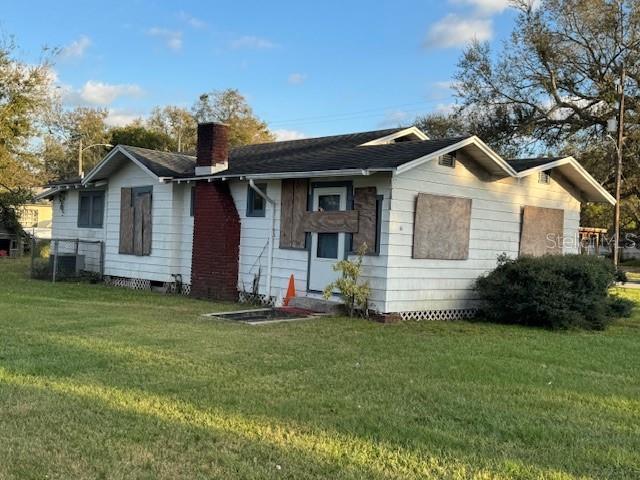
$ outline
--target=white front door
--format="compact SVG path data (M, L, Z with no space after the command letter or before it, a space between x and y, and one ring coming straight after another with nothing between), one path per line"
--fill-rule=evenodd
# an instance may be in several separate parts
M323 291L326 286L338 278L339 273L333 270L334 265L345 257L346 233L311 233L311 240L310 264L309 273L309 290L316 291ZM313 189L312 211L337 211L346 210L347 204L347 187L323 187Z

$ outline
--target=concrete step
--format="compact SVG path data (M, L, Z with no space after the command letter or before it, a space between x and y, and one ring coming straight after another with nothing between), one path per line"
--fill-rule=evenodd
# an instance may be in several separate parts
M291 307L301 308L321 313L327 313L335 315L340 315L344 314L344 305L335 301L312 297L302 297L297 296L290 300L289 305Z

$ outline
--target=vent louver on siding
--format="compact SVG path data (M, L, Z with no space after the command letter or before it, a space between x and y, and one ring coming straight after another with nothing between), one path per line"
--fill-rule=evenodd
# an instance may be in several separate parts
M445 166L453 168L455 167L456 158L454 153L449 153L451 154L446 154L439 157L439 162L438 160L439 165Z

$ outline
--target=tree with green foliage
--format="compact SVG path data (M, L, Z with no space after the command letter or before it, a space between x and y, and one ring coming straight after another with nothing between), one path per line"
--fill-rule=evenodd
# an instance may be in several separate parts
M115 145L120 144L141 147L155 150L168 151L173 151L175 143L173 139L168 135L162 132L151 129L139 124L134 124L121 127L117 127L110 130L110 144Z
M162 107L155 107L147 120L146 125L151 130L171 139L173 144L174 151L179 152L194 152L196 148L196 143L197 121L190 111L184 108L169 105Z
M607 120L617 117L617 83L623 64L627 72L625 118L626 134L622 197L623 219L628 230L640 226L640 192L640 135L638 107L640 100L640 4L634 0L541 0L535 8L530 0L519 0L512 3L519 12L514 30L499 52L492 51L488 43L475 42L464 51L454 81L456 94L460 101L457 110L448 118L441 119L429 117L422 123L447 133L464 131L477 134L502 154L510 156L573 154L611 192L615 182L615 144L606 132Z
M45 60L38 64L28 64L15 58L16 46L13 42L0 44L0 188L7 190L32 187L38 184L42 173L38 153L34 146L34 141L39 135L52 103L51 96L52 77L49 62Z
M229 142L232 147L256 143L274 142L275 138L269 130L266 123L257 117L243 95L237 89L225 89L227 90L210 92L201 95L193 107L193 114L198 122L218 122L227 124L229 128Z
M106 120L108 113L106 109L83 107L78 107L69 111L60 110L55 116L48 134L43 138L43 157L48 171L54 178L69 178L78 175L79 150L82 143L82 148L96 144L109 144L110 135ZM83 171L88 172L94 165L98 163L108 150L108 147L100 146L84 150L82 157L83 161Z
M16 44L9 41L0 45L0 221L11 228L20 229L15 210L31 197L32 189L40 184L44 177L43 166L36 146L38 137L52 105L51 91L52 79L50 64L46 58L38 64L28 64L15 58Z

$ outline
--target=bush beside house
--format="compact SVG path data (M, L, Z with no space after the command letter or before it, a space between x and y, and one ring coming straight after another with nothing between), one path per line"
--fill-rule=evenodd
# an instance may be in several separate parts
M614 267L609 261L593 256L576 255L556 256L549 255L541 257L523 257L513 260L501 256L497 268L476 281L475 287L481 301L479 318L499 323L516 324L557 329L580 328L598 330L605 329L614 318L630 315L632 303L609 294L609 289L618 278Z

